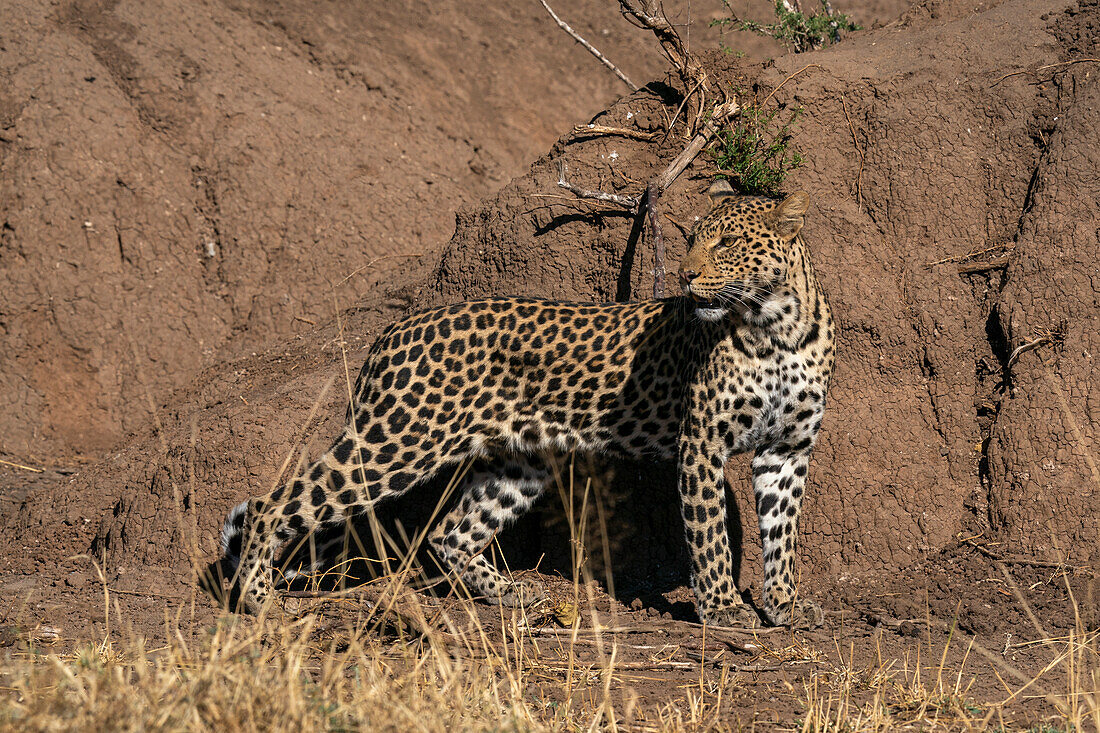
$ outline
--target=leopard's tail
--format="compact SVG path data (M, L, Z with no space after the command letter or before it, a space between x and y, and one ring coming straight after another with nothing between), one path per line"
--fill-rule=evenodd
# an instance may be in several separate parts
M226 578L235 578L240 562L244 537L244 529L249 501L245 500L231 509L224 522L220 536L220 545L223 561L222 570ZM305 572L313 572L322 567L322 559L333 557L336 552L342 549L345 541L343 529L339 527L318 533L316 542L309 545L312 561L305 564ZM279 576L283 582L290 583L297 579L302 573L302 569L285 568L280 571Z
M228 514L223 526L220 537L220 544L224 565L224 570L229 577L233 577L236 573L240 561L243 537L248 505L247 499L233 508Z

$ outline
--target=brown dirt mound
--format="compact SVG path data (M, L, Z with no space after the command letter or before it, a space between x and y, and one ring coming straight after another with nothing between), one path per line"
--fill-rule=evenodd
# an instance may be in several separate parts
M1027 552L1093 562L1100 514L1090 496L1097 453L1094 354L1099 353L1095 163L1096 65L1062 63L1096 54L1085 31L1100 13L1094 2L1071 8L1067 0L984 2L946 0L913 7L900 21L821 52L759 64L716 55L708 63L723 84L807 110L794 138L810 162L787 185L810 191L816 203L805 232L840 321L840 359L802 526L807 574L843 581L870 572L924 567L962 531L1001 554ZM208 367L156 410L157 429L141 433L98 465L30 497L2 539L20 554L6 553L6 570L27 574L20 589L84 566L56 558L96 549L114 583L189 583L192 556L213 559L219 521L230 506L273 485L284 457L295 457L302 441L312 452L337 433L346 400L345 361L353 375L374 335L403 311L488 293L519 293L601 300L649 295L653 260L625 213L570 199L554 185L563 161L573 180L588 187L634 193L684 145L680 126L662 144L566 135L524 175L479 206L461 209L455 234L437 258L407 262L339 318L261 352ZM614 465L605 484L615 579L661 591L684 571L672 473L646 466ZM597 121L658 131L681 101L675 89L656 83L610 107ZM701 157L662 200L666 211L683 228L701 211L713 168ZM523 524L522 543L556 568L568 551L555 501L546 502L540 523ZM750 545L741 569L751 583L759 562L745 472L736 462L729 468L741 514L738 531ZM686 246L676 226L667 226L672 267ZM947 598L964 589L945 580L932 593ZM1055 338L1010 358L1016 349L1052 333ZM943 578L962 565L948 558L937 571Z
M0 334L0 453L27 461L99 456L128 432L146 428L154 402L214 364L325 322L386 280L395 257L418 257L452 235L456 207L472 204L521 171L558 133L600 111L626 88L554 25L538 4L439 2L434 4L228 1L201 5L174 1L81 0L61 3L17 0L0 9ZM557 8L637 79L647 80L663 70L650 36L623 23L612 6L563 1Z

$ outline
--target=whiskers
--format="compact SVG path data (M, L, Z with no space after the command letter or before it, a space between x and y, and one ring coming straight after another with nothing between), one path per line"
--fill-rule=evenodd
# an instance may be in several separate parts
M713 293L704 294L686 291L686 295L694 295L696 301L695 310L696 316L705 321L713 322L722 320L731 311L747 311L757 313L763 310L772 294L768 287L746 280L726 282Z
M736 281L724 284L713 296L713 300L718 302L727 307L734 307L747 304L756 308L762 307L766 301L766 292L759 287L740 281Z

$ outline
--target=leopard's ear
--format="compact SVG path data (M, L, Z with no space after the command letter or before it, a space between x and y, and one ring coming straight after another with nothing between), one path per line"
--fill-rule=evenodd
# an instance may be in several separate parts
M809 195L802 191L796 191L777 205L773 212L773 219L775 232L785 239L793 239L800 231L804 223L804 215L809 205Z
M727 179L718 179L710 186L707 193L713 206L725 199L737 195Z

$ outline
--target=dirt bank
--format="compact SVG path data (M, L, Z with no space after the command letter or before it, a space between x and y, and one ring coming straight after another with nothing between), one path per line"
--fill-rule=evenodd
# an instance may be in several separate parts
M392 76L375 82L360 54L381 31L336 5L314 14L289 5L215 5L209 16L144 15L144 5L122 5L26 16L27 38L2 35L5 47L26 50L35 37L70 86L52 101L27 68L6 72L19 83L0 100L0 167L3 171L5 271L34 308L4 316L11 404L8 450L100 449L104 459L73 474L44 476L2 531L1 597L14 603L30 597L30 614L84 629L99 613L87 553L94 555L137 628L155 633L165 598L191 598L195 568L216 557L216 532L227 508L274 485L284 464L318 451L339 431L351 376L377 333L404 312L489 292L604 300L649 297L655 260L628 211L574 200L556 186L561 164L578 185L633 195L684 146L682 122L665 134L683 93L638 58L629 74L652 83L597 114L597 123L660 133L654 142L568 133L577 116L564 107L534 117L488 99L569 94L532 74L507 78L498 93L478 89L497 77L458 72L459 42L416 56L422 40L394 31ZM896 20L812 55L740 58L714 50L703 57L722 86L781 108L805 108L792 142L808 159L786 182L814 199L805 233L840 327L839 361L803 521L804 587L840 618L952 617L991 644L1025 624L1005 585L978 585L998 576L990 558L1094 565L1100 528L1098 453L1100 312L1097 158L1098 93L1097 2L944 0L917 4ZM673 476L669 467L613 463L597 473L617 600L690 619ZM558 496L502 538L513 566L567 572L572 547ZM715 169L703 155L664 197L669 268L675 267ZM1024 562L1013 572L1053 629L1070 628L1069 604L1049 575ZM732 532L747 543L741 575L752 588L760 559L744 466L738 459L728 469L740 513ZM186 27L186 60L137 40L158 24ZM543 25L514 43L515 52L552 55L560 49ZM616 81L594 74L586 98L613 97ZM390 507L411 527L426 496ZM397 92L415 78L433 79L412 105ZM77 211L68 203L78 190L95 192L100 207ZM601 537L588 536L590 567L602 578ZM96 299L123 304L96 330L83 325L103 318ZM50 148L26 142L47 132L67 141ZM410 255L375 270L363 266L392 254ZM56 101L82 99L80 115ZM71 290L75 297L51 304L47 297Z

